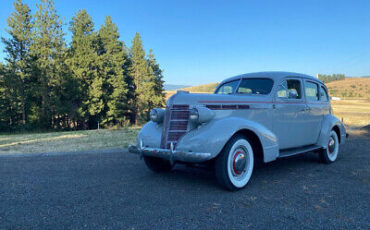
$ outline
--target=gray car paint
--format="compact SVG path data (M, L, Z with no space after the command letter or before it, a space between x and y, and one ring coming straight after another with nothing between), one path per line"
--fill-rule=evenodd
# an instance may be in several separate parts
M247 104L251 108L244 110L214 110L214 118L209 122L196 126L190 126L191 130L184 135L179 141L175 149L184 152L203 152L210 153L213 159L219 154L229 139L237 132L244 129L254 132L258 137L262 145L263 149L264 162L269 162L274 160L279 157L281 150L287 148L296 148L311 144L316 144L326 149L330 131L335 126L339 126L341 143L345 143L346 131L344 126L336 117L329 113L330 101L326 103L317 103L317 105L312 105L305 100L304 85L302 85L303 93L303 98L294 106L290 106L292 103L279 102L275 95L277 88L282 81L287 78L293 78L312 81L322 85L324 83L313 77L302 74L286 72L260 72L241 75L227 79L220 83L218 87L228 81L251 77L256 78L270 78L274 80L274 86L269 95L248 95L234 94L228 95L206 94L194 94L181 92L174 95L170 98L167 105L174 104L188 104L191 108L213 104ZM152 148L160 148L163 125L149 121L140 131L138 137L138 142L141 141L145 147ZM311 110L304 110L308 106ZM311 129L313 124L316 129Z

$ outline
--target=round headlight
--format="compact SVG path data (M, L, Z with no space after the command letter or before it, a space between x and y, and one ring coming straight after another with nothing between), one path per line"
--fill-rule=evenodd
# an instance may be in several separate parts
M199 124L206 123L213 119L215 115L215 112L211 110L206 107L202 106L197 106L190 110L189 119L191 121L195 124Z
M150 114L150 118L153 122L160 123L162 122L164 117L165 111L163 109L157 108L155 108L151 110Z
M156 121L158 117L158 114L156 110L154 109L152 109L150 113L150 118L152 121Z
M190 110L190 117L189 117L191 121L196 122L200 121L199 120L199 113L197 109L195 108L194 108Z

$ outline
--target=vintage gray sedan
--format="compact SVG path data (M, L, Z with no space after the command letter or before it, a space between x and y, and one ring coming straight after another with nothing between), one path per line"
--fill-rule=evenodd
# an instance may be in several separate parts
M259 159L264 162L270 162L276 159L312 151L318 152L322 161L327 164L335 161L338 155L340 144L345 143L347 136L345 127L339 119L333 115L327 88L321 81L316 78L302 74L286 72L261 72L240 75L227 79L220 83L213 94L193 94L183 91L179 91L168 100L165 110L160 108L153 109L150 114L151 120L141 130L138 135L138 144L129 148L130 152L137 153L142 156L148 168L156 172L170 171L175 163L192 163L211 162L215 164L216 176L221 185L230 190L236 190L244 187L250 179L255 165L255 161Z

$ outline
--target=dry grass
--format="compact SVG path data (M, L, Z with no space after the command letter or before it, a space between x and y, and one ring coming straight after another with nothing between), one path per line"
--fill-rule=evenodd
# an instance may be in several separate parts
M209 83L211 84L206 84L197 86L189 87L181 89L181 90L188 91L192 93L213 93L219 83ZM166 99L167 99L171 96L176 93L177 90L173 90L171 91L166 91Z
M202 85L189 87L182 89L183 90L196 93L210 93L214 92L214 91L219 83L209 83L211 84L206 84Z
M27 153L50 152L69 152L87 150L110 149L127 147L127 146L136 142L136 138L139 128L125 128L127 129L111 130L94 130L84 131L62 132L58 132L34 134L28 134L0 135L0 154L5 153Z
M127 147L129 144L133 144L136 142L136 138L139 128L125 128L127 129L113 130L100 130L65 132L58 132L34 134L24 134L0 135L0 154L7 153L28 153L51 152L68 152L88 150L110 149ZM341 101L332 101L332 105L334 113L339 119L343 118L345 124L349 126L349 129L352 134L362 134L368 132L368 130L359 128L370 125L370 100L343 100Z
M348 79L338 81L334 81L327 84L326 84L329 90L330 95L332 96L339 97L343 99L350 98L359 98L370 99L370 78L346 78Z
M370 125L370 101L368 100L344 100L340 101L333 101L331 102L334 114L336 116L340 119L344 118L343 119L346 125L355 126L361 127L362 126Z

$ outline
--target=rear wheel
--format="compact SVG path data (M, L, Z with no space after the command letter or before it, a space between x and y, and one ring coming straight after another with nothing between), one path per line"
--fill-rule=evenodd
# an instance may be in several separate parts
M254 160L253 149L250 143L246 137L242 135L236 135L228 142L223 150L217 158L215 162L216 177L221 185L229 190L234 191L243 188L249 181L253 171L254 164Z
M151 170L158 173L171 171L173 167L173 165L171 165L169 161L160 158L154 157L144 156L144 161L147 167Z
M339 141L337 133L333 130L332 130L329 137L328 144L326 149L322 149L319 154L322 162L328 164L333 163L337 158L339 151Z

